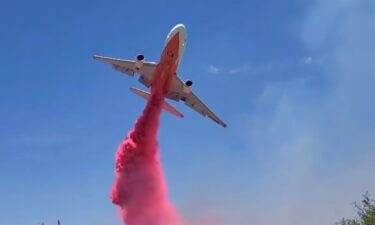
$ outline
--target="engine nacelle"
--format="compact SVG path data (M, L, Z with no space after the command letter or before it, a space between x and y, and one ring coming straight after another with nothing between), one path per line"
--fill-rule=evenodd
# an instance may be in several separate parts
M183 90L184 93L187 94L191 92L193 82L189 80L187 80L184 85Z
M144 56L142 54L138 54L136 57L135 66L138 71L143 65L144 61Z
M187 80L185 83L186 86L191 87L193 83L191 80Z

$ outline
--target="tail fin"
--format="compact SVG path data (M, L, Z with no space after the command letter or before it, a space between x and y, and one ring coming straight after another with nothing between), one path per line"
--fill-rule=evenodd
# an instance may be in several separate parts
M164 101L163 104L163 109L168 112L180 118L184 118L184 115L178 111L173 107L171 105ZM146 100L148 100L149 99L151 94L149 93L136 88L131 87L130 90L135 94Z

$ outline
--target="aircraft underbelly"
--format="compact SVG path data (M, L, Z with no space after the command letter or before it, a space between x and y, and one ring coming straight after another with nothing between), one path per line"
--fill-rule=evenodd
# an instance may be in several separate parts
M180 83L176 77L177 76L174 76L170 84L169 91L167 95L165 96L168 98L175 101L179 101L181 98L183 88Z

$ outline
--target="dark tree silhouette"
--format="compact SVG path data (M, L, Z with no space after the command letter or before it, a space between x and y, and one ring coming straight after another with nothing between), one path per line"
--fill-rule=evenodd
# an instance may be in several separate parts
M336 223L338 225L375 225L375 203L368 192L366 192L363 196L363 200L359 203L354 203L354 205L357 210L358 218L354 219L347 219L343 218L341 221Z

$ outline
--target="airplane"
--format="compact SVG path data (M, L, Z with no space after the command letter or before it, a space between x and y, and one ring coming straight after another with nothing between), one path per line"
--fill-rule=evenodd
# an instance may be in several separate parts
M224 122L209 109L192 91L192 81L188 80L184 82L179 78L176 72L186 44L186 30L184 24L178 24L171 29L166 39L163 51L161 55L159 63L145 61L144 55L140 54L137 55L135 60L126 60L95 55L94 54L93 59L102 62L109 64L116 70L132 77L139 75L138 81L146 87L151 89L152 92L156 82L164 82L165 97L178 102L183 101L188 106L205 117L207 117L223 127L228 126ZM164 101L163 105L163 109L172 114L183 119L184 116L168 103ZM148 92L132 87L130 89L133 93L146 100L150 98L151 94Z

